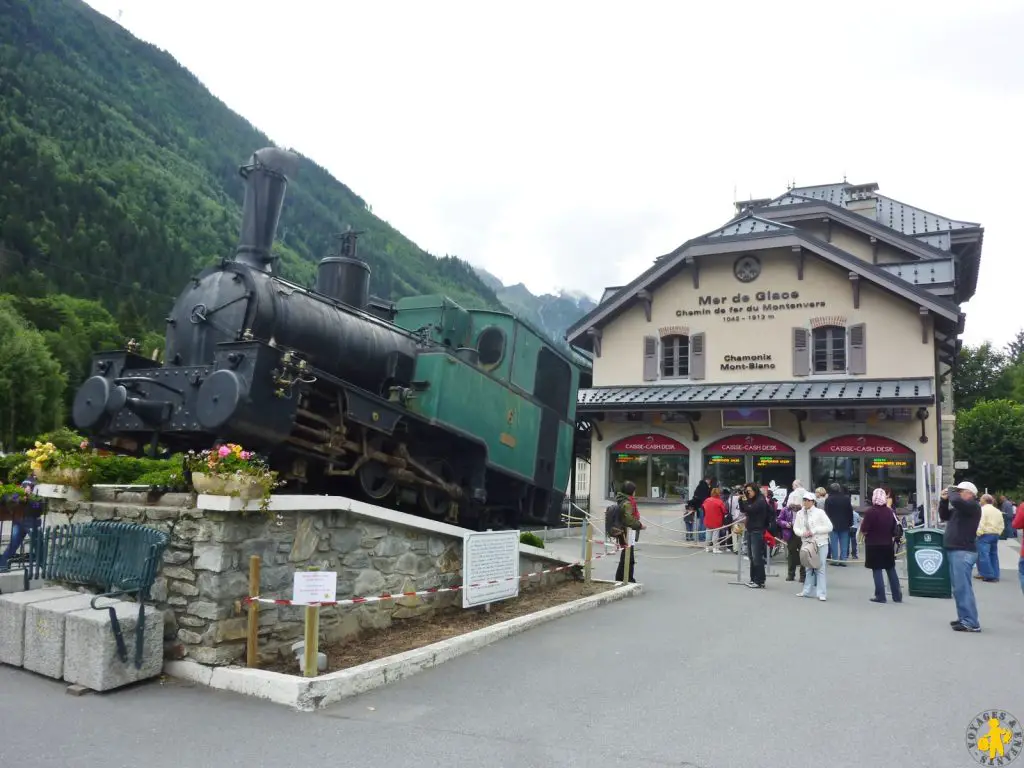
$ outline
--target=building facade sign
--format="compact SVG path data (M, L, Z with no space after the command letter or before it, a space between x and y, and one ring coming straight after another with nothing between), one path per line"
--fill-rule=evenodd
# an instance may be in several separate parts
M794 449L788 445L772 438L756 435L746 435L744 436L731 436L720 440L705 447L704 452L710 454L743 453L772 454L794 454Z
M812 449L812 453L819 454L840 454L861 455L865 454L884 455L913 455L914 451L906 446L888 438L877 435L848 435L825 441Z
M742 355L733 355L729 354L724 356L720 368L723 371L746 370L774 370L776 365L771 354Z
M688 447L670 437L658 434L634 435L633 436L622 439L612 445L610 449L613 453L672 454L677 453L688 453Z
M753 322L776 319L774 313L784 311L818 309L826 307L826 301L814 299L802 299L799 290L768 290L755 292L751 294L737 293L731 296L706 294L697 295L697 309L676 309L676 317L718 316L725 322Z

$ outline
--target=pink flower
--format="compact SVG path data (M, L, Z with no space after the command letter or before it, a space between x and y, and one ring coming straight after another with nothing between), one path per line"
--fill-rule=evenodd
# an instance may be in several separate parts
M222 445L218 450L218 455L223 458L230 455L231 451L226 445Z
M242 451L240 454L240 458L243 460L248 460L252 457L252 453L247 451Z
M89 441L87 440L83 440L80 445L80 449L82 450L86 450L89 446Z

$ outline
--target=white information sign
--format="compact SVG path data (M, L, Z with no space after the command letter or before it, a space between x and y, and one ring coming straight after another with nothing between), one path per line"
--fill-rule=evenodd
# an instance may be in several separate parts
M298 605L305 605L336 601L337 573L324 571L296 571L294 574L292 603Z
M519 546L520 532L516 530L473 533L465 535L463 546L463 607L467 608L517 596L519 592Z
M954 461L954 469L959 470L965 470L969 469L969 462L964 460Z

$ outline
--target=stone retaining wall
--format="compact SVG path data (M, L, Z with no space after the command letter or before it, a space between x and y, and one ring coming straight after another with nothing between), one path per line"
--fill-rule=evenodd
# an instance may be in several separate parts
M218 511L198 508L190 495L168 494L154 504L142 493L105 494L103 500L91 502L51 499L46 525L111 520L139 523L168 532L170 541L151 599L165 616L165 654L170 658L188 658L209 665L232 664L245 656L246 617L241 601L248 593L249 556L261 557L261 597L290 599L294 572L312 566L338 573L337 599L459 585L461 581L462 529L406 514L385 510L351 501L346 509L283 511L269 515L258 512ZM332 642L355 635L362 629L386 627L396 620L413 619L460 600L458 592L360 605L321 608L321 642ZM265 662L290 654L290 645L303 635L303 608L262 605L260 615L260 655ZM533 548L521 548L520 575L564 563ZM523 584L523 589L569 577L565 572L536 577Z

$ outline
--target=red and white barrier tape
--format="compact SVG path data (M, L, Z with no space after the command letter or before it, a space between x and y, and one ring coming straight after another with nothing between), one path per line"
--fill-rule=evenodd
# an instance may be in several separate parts
M417 597L449 592L459 592L468 587L477 587L496 584L516 580L525 581L535 576L563 571L576 567L582 567L582 563L577 562L572 564L546 570L533 572L517 577L480 582L468 585L460 585L446 588L442 587L429 588L424 590L396 593L384 593L378 596L360 597L335 601L315 603L301 603L295 604L291 600L267 598L256 596L249 596L242 599L243 604L257 603L287 606L297 605L302 606L319 606L323 607L332 606L365 604L411 597ZM599 559L608 555L596 554L591 559Z

